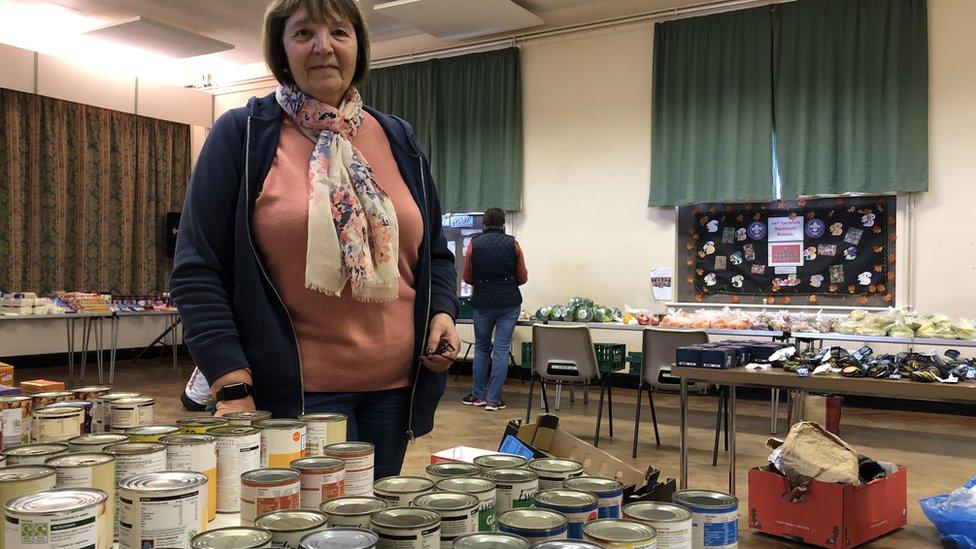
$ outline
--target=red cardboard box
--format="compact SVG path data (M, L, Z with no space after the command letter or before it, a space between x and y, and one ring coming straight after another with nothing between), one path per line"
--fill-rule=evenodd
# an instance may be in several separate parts
M862 544L906 525L907 519L907 470L900 466L893 475L861 485L848 485L813 481L801 501L791 501L789 484L785 476L760 468L749 470L749 529L826 548L848 548Z

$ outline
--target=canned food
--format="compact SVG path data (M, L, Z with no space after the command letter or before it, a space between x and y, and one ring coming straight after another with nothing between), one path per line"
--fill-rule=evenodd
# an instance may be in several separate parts
M261 429L261 466L267 468L287 468L292 461L302 458L307 456L306 441L306 435L307 427L305 423L294 419L268 419L255 422L254 426Z
M82 427L84 411L73 408L64 409L54 408L42 408L32 411L31 434L31 440L37 443L62 442L82 434Z
M377 511L370 519L371 529L379 538L377 545L378 549L435 549L440 547L440 530L441 520L439 515L435 512L414 507L396 507Z
M347 442L347 416L339 413L310 413L301 415L298 419L306 423L307 429L306 445L309 456L322 456L324 447L333 444Z
M208 429L221 426L228 424L228 420L220 417L203 416L201 417L195 417L178 419L176 422L182 433L205 434Z
M583 476L567 479L564 483L565 489L587 492L597 496L599 503L598 518L620 518L624 487L618 480L608 478Z
M313 533L306 536L300 542L300 549L371 549L377 547L378 537L375 533L364 529L342 527L344 528L333 528Z
M200 533L193 537L190 545L191 549L258 549L271 547L271 533L260 529L238 526L215 529Z
M119 399L112 401L108 415L109 430L113 432L124 432L131 428L151 424L154 420L155 399L141 396L131 398Z
M110 513L106 513L111 504L107 494L97 489L58 489L40 491L21 496L6 502L4 506L5 518L5 545L11 549L25 547L49 549L74 548L111 549L112 543Z
M455 549L528 549L531 543L526 539L517 535L499 532L468 534L455 539L452 547Z
M654 528L641 522L617 519L600 519L587 523L583 528L584 539L594 542L599 546L611 549L656 549L656 538L657 534Z
M246 472L241 475L241 524L252 526L256 517L273 511L298 508L300 504L300 496L301 488L299 471L291 468L266 468Z
M7 462L7 466L26 465L42 465L48 458L68 453L69 449L68 444L60 442L52 442L48 443L39 443L25 444L12 446L4 450L2 454L6 456Z
M103 452L115 457L115 483L117 487L122 480L133 476L164 471L166 467L166 447L160 444L152 443L139 443L123 442L104 447ZM119 516L117 512L114 526L115 538L118 539L119 527ZM119 508L119 493L116 489L115 508ZM106 436L111 435L106 433L94 436Z
M54 468L42 465L17 465L0 469L0 505L16 497L37 491L54 489L56 485L56 472Z
M255 427L226 425L209 429L206 434L216 439L216 511L223 513L240 513L240 476L245 472L260 468L260 432Z
M212 435L187 433L185 434L169 435L161 438L159 442L166 447L167 459L166 470L177 471L190 471L203 474L208 478L207 489L207 514L208 520L213 520L216 515L217 493L217 481L216 474L217 470L216 439Z
M271 418L272 414L268 411L239 411L225 414L222 418L227 421L227 424L233 426L253 426L253 422Z
M110 386L85 386L76 388L70 390L76 400L92 401L99 396L110 393L112 389Z
M325 456L340 459L346 463L345 482L345 495L350 496L368 496L372 495L374 472L374 461L375 449L373 445L365 442L345 442L326 446L323 452Z
M692 515L692 548L736 549L738 541L738 500L735 496L721 492L701 490L684 490L673 493L672 502L683 507L690 511Z
M452 477L438 482L436 486L437 490L447 492L460 492L474 495L479 498L479 531L494 531L496 491L496 486L495 482L485 478L475 477Z
M162 437L180 433L180 428L173 425L142 425L137 427L133 427L125 430L124 432L129 438L130 442L157 443Z
M84 453L63 455L47 459L45 464L56 469L56 488L61 489L92 488L103 491L108 496L108 502L105 508L105 521L106 535L112 542L115 519L116 488L114 456L102 453Z
M485 469L497 469L501 468L508 469L516 469L525 467L529 461L525 457L512 454L491 454L479 456L473 459L473 464L477 465Z
M479 500L476 496L470 494L447 492L434 492L421 495L412 502L415 507L436 512L441 519L440 549L450 549L453 545L456 538L478 532Z
M532 546L532 549L599 549L603 546L593 542L581 540L569 539L564 540L554 540L537 543Z
M325 514L318 510L295 509L291 510L275 511L258 516L254 522L255 526L271 533L271 547L287 549L298 549L301 539L311 533L325 529L327 525L327 519Z
M485 477L495 482L497 491L495 508L497 513L509 510L509 509L530 507L533 503L533 499L539 488L538 474L533 471L525 469L492 469L484 473Z
M145 547L186 547L188 541L196 534L205 530L207 522L207 477L201 473L182 471L167 471L137 475L123 479L119 484L119 549L141 549Z
M434 487L434 482L424 477L408 476L396 476L381 479L374 482L373 490L374 496L387 501L389 507L409 506L418 495L433 491Z
M91 432L92 417L91 412L93 402L82 400L66 400L52 403L44 407L44 409L76 409L81 410L81 418L82 422L81 429L81 434L86 434Z
M573 539L582 539L582 529L584 524L598 518L598 498L592 494L575 490L550 490L540 491L535 497L535 506L561 512L566 516L569 524L568 538Z
M369 529L370 525L370 518L373 513L386 508L386 502L380 498L360 496L344 497L324 502L320 506L320 510L326 514L329 528L346 527Z
M31 400L29 396L0 396L0 417L2 417L2 436L4 448L13 445L28 443L30 435L30 420Z
M290 466L300 471L301 479L301 507L305 509L318 509L322 502L344 496L345 468L345 463L340 459L325 457L308 457L292 461Z
M496 528L500 532L518 535L533 543L551 540L568 539L568 518L560 512L547 509L528 508L530 509L514 509L498 514L496 521Z
M46 391L42 392L34 393L31 395L32 409L38 409L53 403L62 401L71 400L74 396L72 392L68 391Z
M92 426L92 432L99 433L104 432L108 432L109 428L110 412L111 403L117 400L129 398L133 398L141 396L139 393L129 392L110 392L96 396L93 400L92 415L93 419Z
M655 528L657 535L657 545L659 549L692 549L692 513L685 508L674 504L655 502L637 502L623 506L622 513L625 518L645 523Z
M583 467L580 462L572 460L553 458L545 458L531 461L528 465L529 469L535 471L539 476L539 490L561 489L565 480L569 478L577 477L583 475Z
M68 439L67 444L71 453L81 453L100 452L109 445L127 442L130 438L124 434L112 433L89 433Z
M427 477L435 482L448 478L459 476L478 476L482 474L482 468L476 465L465 463L438 463L427 466L425 470Z

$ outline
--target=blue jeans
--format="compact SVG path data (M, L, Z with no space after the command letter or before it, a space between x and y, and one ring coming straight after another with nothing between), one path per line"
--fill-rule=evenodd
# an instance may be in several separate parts
M336 393L310 392L305 393L305 413L320 412L342 413L348 416L347 431L347 440L372 443L375 447L375 479L399 475L409 439L406 434L412 387L401 388L381 391Z
M473 368L473 387L472 394L475 399L485 399L488 403L495 404L501 402L501 395L509 364L509 351L513 333L520 313L520 307L484 310L480 309L473 309L473 319L475 335L475 350ZM490 377L488 370L489 355L492 363ZM492 331L496 335L492 343Z

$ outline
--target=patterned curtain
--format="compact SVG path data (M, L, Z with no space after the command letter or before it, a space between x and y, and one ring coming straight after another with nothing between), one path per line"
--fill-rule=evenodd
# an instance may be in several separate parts
M143 293L166 289L170 266L165 254L164 224L166 212L180 209L190 170L189 126L0 88L0 289L7 291L99 290L123 294Z

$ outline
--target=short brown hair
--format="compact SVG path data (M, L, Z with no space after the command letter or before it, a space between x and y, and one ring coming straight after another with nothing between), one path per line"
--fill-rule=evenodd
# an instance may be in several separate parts
M505 215L504 211L498 208L488 208L483 215L483 226L486 228L504 228L505 224Z
M357 41L357 63L351 84L356 86L364 81L368 73L370 58L370 50L368 29L357 0L274 0L268 7L265 14L263 30L263 48L266 62L275 78L282 84L295 84L294 80L288 70L288 62L283 43L284 28L287 19L300 8L304 8L312 21L321 23L329 19L347 21L353 25Z

